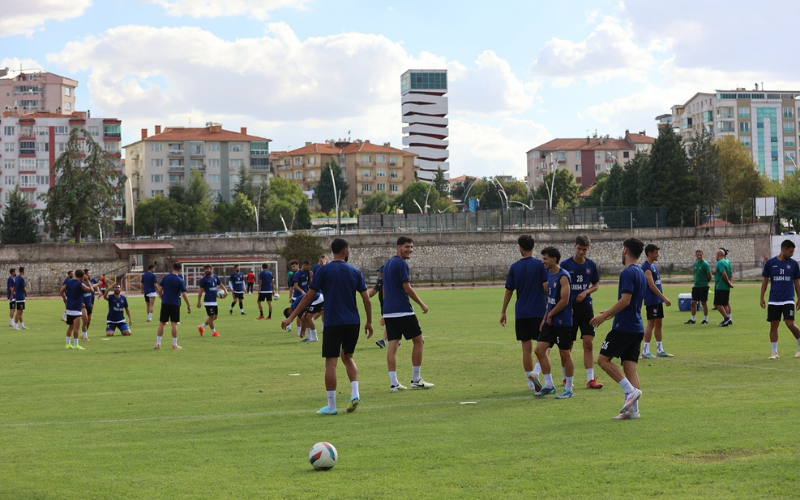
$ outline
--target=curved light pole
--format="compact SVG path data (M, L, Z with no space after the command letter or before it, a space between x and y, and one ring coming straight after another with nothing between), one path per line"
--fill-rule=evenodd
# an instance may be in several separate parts
M469 200L468 195L474 185L478 180L476 177L462 196L462 200L466 209L469 205L468 202Z
M263 188L263 180L260 186L255 213L256 219L257 229L256 233L260 232L259 218L260 206L260 199Z
M333 186L336 205L335 204L336 210L337 223L336 225L337 235L341 235L340 228L340 215L339 198L336 187L335 176L331 165L329 165L329 170L332 178L332 182Z
M528 210L532 210L531 206L528 205L524 203L514 200L509 200L508 203L515 203L519 204L524 207L528 209Z

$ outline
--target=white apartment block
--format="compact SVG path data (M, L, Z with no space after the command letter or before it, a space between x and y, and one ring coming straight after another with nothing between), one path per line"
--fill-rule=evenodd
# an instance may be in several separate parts
M401 77L401 97L403 122L409 124L403 128L403 144L408 147L403 150L417 156L415 161L417 180L430 182L434 179L439 168L443 171L445 179L449 179L448 124L447 115L448 111L447 84L447 70L407 70Z
M270 172L269 139L247 134L247 129L243 126L239 132L224 130L221 124L208 122L205 127L166 127L163 131L160 125L155 125L155 135L148 136L148 129L142 129L140 140L125 146L126 167L131 183L130 189L126 191L126 198L133 207L142 199L160 195L169 196L170 185L186 184L192 170L200 171L210 186L215 197L220 196L225 201L230 201L240 180L239 175L241 166L249 169L255 184L268 183Z
M797 172L798 140L798 129L800 125L800 91L782 90L765 90L756 84L754 90L739 88L732 90L717 90L713 93L698 93L682 105L673 105L671 114L656 116L659 126L671 126L689 144L697 131L704 129L717 138L729 135L735 137L744 144L757 164L759 171L772 179L783 180L785 176Z

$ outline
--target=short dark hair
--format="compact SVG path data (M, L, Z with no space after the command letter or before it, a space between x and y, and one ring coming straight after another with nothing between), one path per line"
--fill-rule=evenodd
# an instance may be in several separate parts
M203 267L203 269L208 269L212 268L212 265L210 264L205 264Z
M591 241L589 237L585 235L580 235L582 236L577 236L575 242L576 245L585 246L590 246L591 242Z
M305 259L302 263L303 266L310 266L310 261L306 260Z
M660 247L652 243L651 243L646 246L644 250L646 255L648 255L654 252L655 251L660 250Z
M292 260L289 262L289 266L296 265L297 265L300 263L296 260Z
M629 238L623 242L623 246L629 250L630 254L634 257L638 259L640 257L645 245L643 241L637 238Z
M182 268L182 264L178 262L174 262L176 263L173 263L172 268L174 270L180 271Z
M525 251L529 251L533 250L535 244L534 239L531 235L523 235L518 238L518 243L519 247Z
M331 244L331 250L333 254L341 254L345 249L349 247L349 243L345 239L341 238L335 238Z
M155 265L151 264L152 265L149 265L147 269L149 270L147 271L151 271L155 269Z
M283 313L285 318L288 318L290 315L292 311L291 307L288 307L284 309Z
M12 273L16 272L16 268L12 268L8 271L11 273Z
M82 278L84 275L84 271L81 269L77 269L74 274L76 278Z
M397 241L396 245L399 245L397 246L403 245L407 243L413 243L413 239L407 236L400 236Z
M557 248L551 246L545 248L540 251L541 255L546 255L551 258L554 258L556 261L556 263L560 262L561 255L560 252Z
M791 240L789 239L785 239L781 244L781 248L794 248L796 247L795 243Z
M266 270L267 268L268 270L268 264L264 263L262 263L261 268Z
M729 250L722 247L719 247L719 249L723 251L725 257L727 257Z
M24 273L25 269L24 267L20 266L19 268L19 272L22 273Z

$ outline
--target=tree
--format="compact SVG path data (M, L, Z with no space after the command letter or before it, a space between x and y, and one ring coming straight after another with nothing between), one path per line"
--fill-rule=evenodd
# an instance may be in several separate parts
M575 181L574 177L567 169L559 169L556 171L552 199L553 209L561 199L568 205L571 206L575 204L580 187ZM537 189L535 193L536 198L548 200L549 204L550 195L549 192L553 178L553 171L544 176L542 183Z
M8 200L3 211L3 218L2 229L0 229L0 243L5 245L12 244L30 244L39 242L37 231L36 211L29 207L29 201L20 191L18 185L9 193Z
M611 168L608 176L606 179L605 188L601 198L601 207L617 208L622 206L622 201L621 186L624 180L624 172L621 166L616 161Z
M698 201L696 190L696 179L690 171L688 160L682 139L671 127L660 127L659 136L654 142L649 157L649 161L639 170L639 184L638 199L645 201L646 205L655 207L666 206L666 225L675 227L684 224L684 219L693 220L693 214Z
M246 229L255 228L255 208L253 204L244 193L237 193L232 203L220 202L213 208L216 215L216 226L218 230L223 231L233 230L234 231L242 231Z
M377 191L367 198L364 202L364 206L361 213L368 214L384 214L388 213L389 201L385 191Z
M84 231L94 232L99 227L110 227L122 204L123 194L121 187L126 182L126 177L117 171L116 157L104 149L102 145L93 140L91 134L82 129L72 128L65 152L61 154L53 165L56 181L47 192L39 196L47 204L43 212L43 220L49 225L51 234L60 235L69 232L78 244Z
M434 185L423 181L415 181L407 186L401 196L403 207L405 213L423 213L427 212L424 205L432 206L439 198L439 194L434 187Z
M334 186L331 171L335 180L335 191L338 196L340 208L346 203L349 186L345 180L342 170L336 161L331 159L322 166L319 181L314 188L317 199L324 213L336 208L336 197L334 194Z
M292 260L297 260L301 262L307 260L312 263L316 263L320 255L324 253L317 237L306 234L294 234L286 237L286 246L279 250L280 255L286 260L288 267L288 262Z
M722 197L721 210L723 214L728 214L728 219L739 220L743 214L746 217L752 215L752 199L765 193L767 180L758 172L758 168L746 147L733 136L725 136L716 141L719 153L719 168L722 179Z
M298 206L295 213L294 227L298 229L307 229L311 228L311 212L307 201Z
M190 175L183 197L183 212L181 218L183 227L185 231L199 233L212 231L213 225L213 200L211 194L211 189L201 173L197 169L192 169Z
M173 199L160 194L150 198L146 198L139 201L135 208L135 213L136 233L142 235L151 235L155 233L156 225L156 217L158 222L158 229L161 234L173 230L183 230L181 217L185 212L185 208L179 203Z
M291 180L278 177L272 179L268 192L268 197L271 199L276 199L286 201L297 207L303 203L307 203L307 196L303 192L299 184Z
M437 167L437 172L435 178L434 176L433 184L439 195L443 197L447 197L449 193L449 183L445 177L443 171L441 167Z
M253 181L253 177L249 169L242 165L238 170L239 182L234 190L235 194L244 194L249 199L252 204L256 204L259 190L255 185Z
M296 207L287 201L278 199L271 199L267 204L264 212L266 216L264 222L260 223L262 227L269 231L276 231L292 229L296 212Z
M639 198L639 191L638 189L640 174L643 170L647 168L648 160L647 154L637 153L634 158L627 163L622 169L621 183L617 186L619 190L618 192L619 196L617 200L619 207L626 207L647 206L646 199Z
M785 177L780 189L778 196L778 202L780 209L780 217L787 219L790 225L796 231L800 226L800 174L795 173Z
M696 133L688 151L691 170L697 181L697 192L700 206L705 208L704 213L712 213L714 208L722 197L722 180L719 167L719 149L713 141L713 136L703 128L700 133Z

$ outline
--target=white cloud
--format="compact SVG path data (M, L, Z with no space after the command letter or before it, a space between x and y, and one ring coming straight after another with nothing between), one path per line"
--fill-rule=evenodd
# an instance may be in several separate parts
M270 12L285 7L301 9L311 0L138 0L142 2L158 4L165 9L167 15L177 17L211 18L218 17L229 17L243 15L249 15L261 20L267 19Z
M537 86L524 83L513 74L510 65L491 50L486 50L477 57L474 68L468 68L457 62L448 64L449 96L451 109L458 109L460 113L486 115L504 115L521 112L532 106Z
M36 69L44 69L42 65L40 65L38 61L31 59L6 58L4 59L0 59L0 69L8 68L13 71L15 70L17 71L21 69L25 70Z
M72 0L68 1L58 0L28 0L24 1L13 1L3 2L2 11L0 18L0 37L19 35L31 35L37 27L52 19L62 21L66 19L80 17L88 7L92 5L92 0Z
M650 46L644 46L636 39L632 25L628 23L620 23L616 18L605 17L585 40L578 42L556 38L550 39L540 51L537 59L533 64L531 70L537 78L548 77L556 79L556 85L563 86L573 83L575 78L583 78L592 83L602 82L614 78L623 78L639 80L645 80L645 71L657 62L652 51L665 49L665 42L654 40ZM594 14L590 13L588 18L592 19Z

